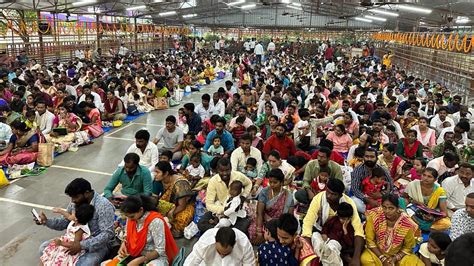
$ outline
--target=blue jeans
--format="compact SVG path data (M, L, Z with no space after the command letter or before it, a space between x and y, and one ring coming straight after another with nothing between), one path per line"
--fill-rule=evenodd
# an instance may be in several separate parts
M76 264L76 266L91 266L100 265L100 264L104 259L108 252L108 248L106 247L92 252L87 252L80 256ZM50 241L46 241L41 244L39 249L40 255L41 256L44 250L49 244L52 240L48 240Z

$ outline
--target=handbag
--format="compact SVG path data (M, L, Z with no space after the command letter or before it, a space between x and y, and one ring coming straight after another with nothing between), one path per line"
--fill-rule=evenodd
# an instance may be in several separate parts
M50 166L53 164L54 154L54 150L55 148L54 143L48 143L40 142L38 145L38 149L37 164L41 166ZM41 137L40 140L41 142Z
M163 110L168 108L168 101L166 97L158 97L154 99L154 108L157 110Z
M137 107L135 106L137 105L131 104L127 107L127 113L130 115L134 116L139 115L139 112Z

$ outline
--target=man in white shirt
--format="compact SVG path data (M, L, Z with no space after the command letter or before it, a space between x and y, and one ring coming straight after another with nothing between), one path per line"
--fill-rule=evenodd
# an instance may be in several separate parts
M199 115L201 117L201 121L203 121L203 122L209 118L212 114L212 109L210 106L210 95L206 93L207 94L202 95L201 98L201 103L196 106L195 109L195 113Z
M35 121L37 125L39 130L41 131L43 135L46 135L50 133L52 129L53 125L53 121L55 117L55 115L47 110L46 106L46 102L40 101L36 103L36 108L35 106L36 112L36 116Z
M273 43L273 39L271 39L267 47L267 50L270 55L273 54L276 48L276 46L274 42Z
M359 120L357 115L350 107L350 102L347 100L343 100L341 108L336 110L334 114L334 115L346 113L350 113L354 121L356 121L358 124L359 122Z
M442 107L438 110L438 114L437 114L432 118L430 123L430 127L437 131L438 134L440 134L443 128L445 128L446 126L442 125L446 122L447 122L451 125L447 126L448 127L452 127L455 125L453 119L449 117L447 117L448 113L448 111L446 107Z
M444 135L449 132L451 132L455 134L455 136L460 136L462 137L453 144L457 146L460 145L468 145L468 133L470 130L470 126L469 122L463 120L454 126L442 129L437 140L437 144L441 144L444 140Z
M246 167L247 159L251 157L256 159L257 163L256 167L257 171L262 168L261 167L263 163L262 156L260 150L252 146L252 137L248 134L243 134L240 139L240 147L234 150L231 155L231 163L233 171L241 171Z
M125 47L123 43L122 43L119 49L118 55L122 56L126 56L129 51L129 49Z
M255 48L256 44L255 38L254 40L253 38L250 42L250 49L253 50Z
M153 175L155 165L159 162L159 152L157 147L154 143L150 142L150 134L147 130L143 129L135 132L135 144L132 144L127 151L126 154L133 153L137 154L140 158L140 164L148 168ZM122 161L119 165L119 167L125 165L125 163L122 159Z
M264 49L262 44L260 43L262 42L258 42L255 47L254 50L254 52L257 58L257 63L261 63L262 61L262 57L264 53Z
M246 40L243 45L244 49L246 52L250 52L251 48L250 49L250 44L249 40Z
M465 208L465 204L466 196L470 193L474 192L474 166L468 163L462 163L458 168L457 175L446 178L442 183L442 186L446 192L447 198L447 205L448 209L454 212L459 209Z
M444 156L439 157L432 160L428 162L427 167L430 167L435 169L438 173L438 181L440 184L444 180L443 176L445 173L454 172L455 168L454 168L459 161L459 157L458 154L457 154L452 151L448 150L449 151L445 151Z
M162 138L164 143L162 148L160 148L160 151L168 150L173 153L172 161L181 159L182 155L181 151L184 135L182 130L176 126L176 117L171 115L165 119L165 127L160 129L157 134L153 141L156 145Z
M84 101L85 101L85 97L90 94L92 94L94 97L94 105L102 112L104 111L104 107L102 103L100 95L95 92L92 91L90 85L84 85L82 89L82 91L83 93L79 99L78 104Z
M215 228L207 230L194 245L192 251L186 259L183 265L203 265L226 266L242 265L243 266L251 266L256 265L253 248L247 236L242 232L240 230L228 227L221 228Z
M4 150L7 146L9 142L11 135L12 137L12 132L11 128L8 124L1 122L0 123L0 150Z
M225 105L223 101L219 99L219 94L220 93L216 92L213 94L213 98L211 102L210 100L209 106L210 112L210 116L215 115L219 115L220 117L224 117L225 113Z
M265 110L265 105L268 103L270 103L272 107L272 113L273 115L277 115L278 113L278 108L276 104L272 99L271 101L271 94L267 93L265 93L263 98L264 99L260 100L257 112L257 116L261 115Z
M467 119L471 124L474 123L474 121L472 115L474 113L474 109L468 107L463 105L463 106L460 107L460 111L457 112L452 115L453 120L455 123L455 124L459 123L461 119Z

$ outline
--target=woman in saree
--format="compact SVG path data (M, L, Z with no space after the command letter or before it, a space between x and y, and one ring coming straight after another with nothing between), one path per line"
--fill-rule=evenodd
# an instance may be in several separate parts
M193 196L194 194L191 189L191 184L188 180L181 176L176 175L168 162L160 161L155 166L155 182L161 182L163 186L164 191L160 198L158 205L158 209L161 214L168 218L171 225L171 231L174 237L178 238L183 236L184 228L192 221L194 214L194 205Z
M326 102L327 112L329 116L331 116L341 107L341 103L338 99L336 94L332 93L331 92L328 96L328 101Z
M447 211L446 192L440 185L436 183L438 176L438 172L434 169L428 166L424 171L420 180L415 180L410 182L405 189L403 196L405 199L405 203L411 204L405 208L412 210L414 214L412 217L414 221L418 224L421 230L426 231L434 230L437 231L444 231L450 228L451 224L450 219L446 217L448 213ZM421 208L421 211L417 211Z
M366 247L361 256L361 265L366 266L387 266L391 265L408 266L421 266L425 264L411 251L416 244L416 236L418 229L417 224L405 213L400 210L399 205L399 198L394 194L388 194L383 196L381 206L367 211L367 218L365 227Z
M409 129L405 134L405 138L401 139L397 145L396 154L406 161L411 161L418 157L422 157L423 155L423 146L420 141L417 140L417 133L414 129Z
M265 140L266 140L275 132L276 126L279 122L278 116L274 115L271 115L261 124L260 129L261 127L261 137Z
M89 123L83 122L83 129L88 131L89 135L95 138L96 138L103 134L104 132L102 126L101 116L100 112L92 102L80 102L79 107L84 109L86 115L89 119Z
M423 146L423 155L428 158L433 158L432 150L436 145L436 131L428 127L429 123L429 119L425 117L421 117L418 121L418 124L412 127L417 133L417 137L418 141L420 141Z
M125 265L135 265L164 266L171 265L175 256L177 255L178 249L174 239L168 226L162 215L158 212L151 198L141 195L127 197L121 205L121 212L127 217L126 232L126 236L119 249L118 256L112 260L103 262L101 265L106 266L113 266L118 265L121 260L130 256L131 260Z
M293 182L294 174L296 169L285 160L282 160L280 155L278 151L272 150L267 157L267 161L263 164L261 169L258 171L258 175L255 181L251 194L253 196L257 195L260 186L267 187L269 181L268 177L268 173L273 169L280 169L284 176L283 186L287 187Z
M110 121L123 120L127 117L127 111L121 99L114 95L114 91L113 90L109 90L106 94L106 99L104 103L104 112L102 116L102 120L106 121Z
M400 124L403 134L406 135L409 130L413 127L418 124L417 113L416 113L413 111L409 111L406 115L406 117L401 119Z
M49 142L66 146L66 149L74 141L75 135L74 133L82 127L82 123L81 119L71 112L68 112L65 106L62 103L58 108L58 115L56 115L53 121L53 129L58 128L65 128L68 134L64 135L60 135L56 132L52 131L47 135L45 137L48 143Z
M37 157L39 137L36 131L27 127L25 123L18 120L14 120L11 125L13 135L10 138L8 145L4 150L0 152L0 165L28 164L36 161Z
M201 154L201 165L203 166L207 173L209 173L210 169L210 162L212 161L213 157L205 152L201 151L202 146L203 146L199 141L195 140L190 143L190 144L188 149L189 153L184 155L182 159L180 170L180 172L185 170L189 163L192 156L197 153Z
M256 213L251 213L249 214L251 221L248 231L250 239L254 245L258 245L264 242L263 233L263 225L267 222L278 217L282 214L287 213L293 213L293 209L294 205L292 192L290 190L283 188L284 180L284 173L279 169L272 169L267 175L269 179L269 185L259 193Z

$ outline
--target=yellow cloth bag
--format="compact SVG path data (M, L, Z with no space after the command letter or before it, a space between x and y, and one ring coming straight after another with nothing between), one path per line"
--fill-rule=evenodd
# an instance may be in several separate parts
M0 188L6 186L10 184L9 180L7 179L3 170L1 170L0 173Z

